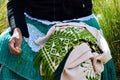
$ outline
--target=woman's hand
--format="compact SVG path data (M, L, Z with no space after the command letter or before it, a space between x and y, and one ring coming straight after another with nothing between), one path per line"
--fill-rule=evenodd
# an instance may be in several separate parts
M20 29L19 28L15 28L13 32L13 34L10 40L9 41L9 49L11 53L17 55L21 53L22 52L21 48L22 38L22 34Z

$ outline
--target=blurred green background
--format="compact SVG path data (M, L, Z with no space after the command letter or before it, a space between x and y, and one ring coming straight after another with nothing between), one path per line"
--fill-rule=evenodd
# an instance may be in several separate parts
M117 75L119 79L117 80L120 80L120 0L93 0L94 7L93 5L93 11L98 19L100 23L102 29L105 37L108 43L111 50L112 55L114 59L116 69Z
M111 50L112 55L114 59L116 71L117 72L117 76L120 77L120 0L93 0L93 12L96 16L98 19L100 23L100 25L103 31L103 33L108 43ZM1 33L8 27L7 14L6 8L7 2L7 0L0 0L0 33Z

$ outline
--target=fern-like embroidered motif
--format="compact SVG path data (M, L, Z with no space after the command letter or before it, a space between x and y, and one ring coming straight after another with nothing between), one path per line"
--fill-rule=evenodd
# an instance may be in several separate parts
M69 51L72 47L79 45L84 42L89 44L90 47L93 52L101 53L100 52L100 50L98 46L97 41L92 34L87 31L86 29L82 28L70 27L66 27L68 28L60 28L56 30L45 44L43 48L41 49L40 50L34 60L35 66L40 66L41 64L41 71L44 76L44 80L55 80L53 79L54 75L53 75L58 66L65 56Z

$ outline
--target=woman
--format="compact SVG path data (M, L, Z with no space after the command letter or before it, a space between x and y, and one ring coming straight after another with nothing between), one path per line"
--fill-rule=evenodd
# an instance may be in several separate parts
M28 80L43 80L42 76L38 73L40 72L34 68L33 63L33 59L37 52L39 51L40 47L38 46L33 42L36 38L45 36L45 35L51 26L58 23L65 22L73 22L82 21L100 30L99 24L98 23L96 19L92 13L92 1L90 0L9 0L7 7L8 11L8 18L10 26L10 29L1 35L0 42L0 62L2 65L1 71L0 74L0 79L4 80L8 79L7 80L15 79L24 80L30 79ZM102 75L101 80L116 80L116 77L114 67L110 67L113 66L113 63L111 59L105 66L105 69ZM21 50L22 48L22 52Z

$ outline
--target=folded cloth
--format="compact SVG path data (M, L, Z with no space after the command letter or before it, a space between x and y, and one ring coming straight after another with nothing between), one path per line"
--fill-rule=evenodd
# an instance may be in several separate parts
M109 48L106 41L98 30L90 26L85 24L86 23L79 22L81 23L63 23L55 25L50 29L45 37L41 38L39 38L35 41L36 43L37 44L41 46L43 46L45 43L55 31L56 29L70 27L74 27L72 26L79 28L85 28L87 30L97 39L98 43L98 44L100 48L100 49L104 52L100 54L96 53L92 53L91 55L91 51L87 50L89 51L85 50L87 49L87 45L85 43L84 45L82 44L79 46L78 46L71 52L69 57L68 58L66 64L65 62L65 66L64 69L62 73L61 80L74 80L72 79L77 80L86 80L81 78L83 78L86 76L84 75L85 74L81 75L82 74L80 71L80 75L79 73L80 70L81 72L81 68L77 66L80 65L82 65L80 64L87 60L91 59L92 63L93 63L93 67L95 71L95 73L100 74L101 74L101 73L103 70L103 64L107 63L112 57L111 56ZM84 51L84 48L87 55L87 58L84 53L84 52L82 53L81 51ZM75 72L78 71L78 73L74 74L70 74ZM81 48L80 50L81 46L83 46L82 49ZM84 56L80 56L82 55L84 54ZM71 62L73 61L75 60L75 62ZM83 77L82 77L83 75L85 76ZM67 74L67 79L66 77ZM77 76L78 75L80 76Z
M91 58L95 56L91 53L91 48L89 47L87 43L82 43L82 44L76 47L73 50L70 54L68 58L63 71L61 76L61 80L88 80L86 79L90 80L88 79L92 78L90 79L95 78L98 80L100 79L100 74L99 74L94 71L94 67L92 65ZM103 64L99 63L99 65L101 68L99 68L99 71L103 71ZM97 65L98 65L98 64L94 64Z

